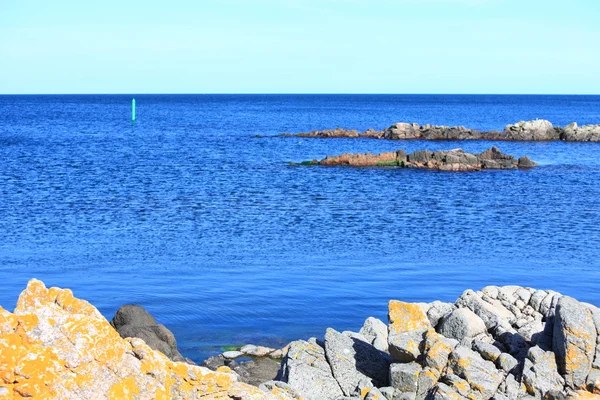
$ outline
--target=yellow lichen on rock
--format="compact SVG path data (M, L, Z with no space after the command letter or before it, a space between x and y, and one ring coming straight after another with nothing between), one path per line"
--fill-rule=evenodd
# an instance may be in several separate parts
M224 369L214 372L202 367L171 361L161 353L150 349L141 339L129 338L123 340L94 306L75 297L70 290L55 288L47 289L41 281L31 280L19 298L14 314L0 308L0 399L92 399L276 399L282 397L262 392L258 388L237 382L237 376Z
M389 329L390 333L395 334L403 333L413 331L425 331L431 328L430 322L420 306L418 304L401 302L402 301L392 300L389 303Z

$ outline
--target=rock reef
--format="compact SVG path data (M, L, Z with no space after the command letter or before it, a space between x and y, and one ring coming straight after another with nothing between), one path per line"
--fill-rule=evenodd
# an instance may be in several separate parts
M361 154L346 153L339 156L328 156L321 160L303 161L303 165L370 167L390 167L413 168L446 171L477 171L485 169L505 169L530 168L538 165L525 156L521 157L517 160L513 156L502 153L496 146L478 154L468 153L461 149L456 149L445 151L440 150L432 152L428 150L418 151L408 154L403 150L373 154L369 153Z
M463 126L424 125L404 123L397 123L381 131L371 129L361 132L339 128L331 130L314 131L294 134L285 133L281 136L319 137L326 138L369 138L399 140L415 139L430 140L501 140L524 141L549 141L558 140L580 142L600 142L600 124L581 126L574 122L566 127L556 127L546 120L539 119L530 121L521 121L517 123L506 125L503 131L481 131L467 128Z
M600 309L553 291L511 286L488 286L479 291L467 290L454 302L410 303L394 299L388 303L388 323L369 316L359 332L327 330L322 339L296 340L281 350L249 345L223 356L232 358L256 354L257 358L283 355L276 378L253 386L239 382L239 376L228 367L213 365L216 370L173 361L138 338L123 338L92 305L76 298L68 289L46 288L41 281L31 280L19 299L13 314L0 307L0 399L221 399L392 400L493 399L497 400L582 399L600 398ZM117 325L134 320L142 326L155 326L155 319L138 309L127 309L116 314Z

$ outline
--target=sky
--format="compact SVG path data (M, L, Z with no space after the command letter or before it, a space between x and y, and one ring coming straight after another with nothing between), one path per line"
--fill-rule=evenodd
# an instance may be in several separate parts
M0 94L109 93L485 93L536 94L600 94L600 2L596 0L197 0L144 1L136 0L71 1L60 0L0 0Z

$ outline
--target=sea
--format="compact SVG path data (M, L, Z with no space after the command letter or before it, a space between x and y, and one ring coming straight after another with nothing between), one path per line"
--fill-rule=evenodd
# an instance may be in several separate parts
M175 334L181 353L198 363L230 346L251 343L277 347L297 338L322 337L326 328L357 331L368 316L386 319L389 299L417 302L454 301L466 289L478 290L487 285L520 285L557 291L600 306L600 143L385 140L282 137L278 134L340 127L360 130L385 128L398 121L463 126L483 130L502 130L507 123L542 118L556 125L600 123L600 96L473 95L2 95L0 104L0 305L11 311L30 278L42 279L46 285L73 289L74 295L93 303L109 321L122 304L141 304ZM349 152L409 151L461 148L478 153L492 146L516 156L526 155L540 164L532 170L509 170L460 173L402 169L298 166L293 163ZM137 99L137 121L131 121L131 98Z

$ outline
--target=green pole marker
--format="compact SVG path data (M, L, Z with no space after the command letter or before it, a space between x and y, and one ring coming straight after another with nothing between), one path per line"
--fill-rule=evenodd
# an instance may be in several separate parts
M132 121L135 121L136 119L136 103L135 99L136 98L132 99Z

